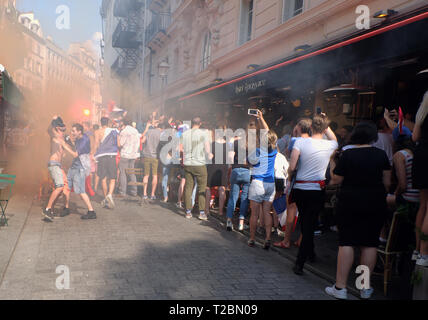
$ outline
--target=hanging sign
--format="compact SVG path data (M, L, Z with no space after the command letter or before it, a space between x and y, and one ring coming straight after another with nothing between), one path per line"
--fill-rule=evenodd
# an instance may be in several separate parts
M257 90L259 88L265 87L267 82L266 80L259 80L255 81L250 81L235 85L235 94L239 94L248 93L248 92Z

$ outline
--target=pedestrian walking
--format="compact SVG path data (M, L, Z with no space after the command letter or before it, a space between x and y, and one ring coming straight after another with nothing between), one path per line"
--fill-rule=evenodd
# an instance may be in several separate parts
M134 169L135 165L135 161L140 157L139 146L140 148L140 135L137 129L132 126L132 120L126 117L121 121L121 130L119 136L119 141L118 146L120 150L120 157L119 168L120 172L119 177L119 196L125 197L128 190L131 196L137 196L137 186L133 185L128 187L127 183L127 178L126 169ZM135 173L130 173L129 178L132 183L136 183L137 179Z
M102 184L104 199L102 202L102 206L107 207L111 209L115 207L115 204L112 195L115 189L115 184L117 177L117 172L116 157L118 153L118 135L119 133L117 129L112 127L113 125L109 118L103 117L105 118L101 118L101 128L96 133L95 139L96 147L95 159L98 161L97 170L97 174Z
M207 174L206 205L205 210L206 214L210 214L210 208L213 207L215 199L215 195L218 195L219 201L219 215L224 215L224 208L226 197L227 171L227 152L226 148L227 144L224 137L216 137L215 130L211 130L212 140L211 150L214 156L212 163L207 165ZM225 126L218 128L224 130L226 130Z
M297 206L293 198L289 196L289 192L288 192L294 183L295 177L287 177L287 213L285 229L284 234L284 238L282 241L274 243L274 246L287 249L291 247L291 240L292 230L295 224L297 212ZM312 120L308 118L300 119L293 130L293 136L290 141L286 154L290 159L291 154L294 144L298 138L309 138L311 133ZM295 244L300 247L301 240L302 238L300 234L299 240Z
M335 161L331 161L331 184L341 184L337 207L337 223L339 234L339 245L336 280L335 285L325 288L326 293L338 299L347 299L347 279L354 260L354 247L359 247L361 251L360 264L368 267L371 275L376 262L380 231L385 221L387 213L386 195L390 185L391 171L388 157L385 151L372 146L372 142L376 142L378 135L375 124L370 122L360 122L355 127L350 138L350 143L353 147L341 152L336 165ZM369 299L373 292L372 288L360 290L361 298Z
M211 138L207 130L201 129L201 120L199 117L195 117L192 121L192 127L190 130L186 130L182 135L181 142L183 150L185 178L185 183L184 192L186 216L188 219L192 218L192 208L191 197L194 185L194 179L196 179L199 211L199 220L207 220L207 216L205 212L205 204L206 198L205 194L207 182L207 176L206 157L211 160L214 156L211 152Z
M160 137L162 132L158 125L158 121L154 120L148 123L145 132L143 132L142 142L143 144L143 149L142 153L143 157L144 174L143 181L143 199L146 200L148 199L147 193L148 181L151 173L152 178L151 191L151 195L150 200L156 200L156 191L158 180L158 167L159 163L158 156L158 149L160 141Z
M64 192L64 187L68 188L67 178L63 169L62 168L62 161L64 154L64 148L59 140L64 140L64 134L66 127L62 120L59 116L55 116L52 121L48 129L48 133L50 137L50 155L48 165L48 169L54 185L54 190L50 196L46 207L42 213L47 221L52 221L54 216L53 211L53 205L60 194ZM69 214L69 209L66 205L59 214L62 217Z
M230 194L227 206L227 218L226 227L230 232L233 228L232 220L233 215L240 195L239 220L238 231L244 231L244 222L247 215L249 201L248 198L248 194L251 181L250 168L247 159L248 147L247 140L247 134L244 135L235 137L233 144L233 162L231 167L230 182ZM256 119L251 119L248 123L246 132L250 129L256 129Z
M67 174L68 184L68 188L64 192L66 199L66 203L65 207L69 208L70 193L73 188L75 193L80 195L81 198L84 202L88 209L88 211L86 215L81 216L82 219L96 219L96 214L89 198L85 191L85 183L86 177L90 172L90 164L89 157L91 149L89 137L84 132L83 126L79 124L73 124L71 132L71 140L74 144L75 151L64 140L56 139L56 142L60 142L64 149L74 157L72 164Z
M416 115L416 121L412 137L413 141L418 142L414 154L413 166L412 171L413 188L420 190L420 206L417 214L416 223L417 232L419 236L420 255L417 260L416 264L422 266L428 266L428 240L422 240L428 238L428 157L428 91L427 91L419 108Z
M259 127L263 130L260 135L260 146L254 150L254 146L249 146L249 154L248 158L251 166L251 176L252 180L250 185L248 198L250 201L251 210L250 225L250 238L247 244L252 247L255 245L255 237L257 226L257 220L263 218L266 232L266 236L263 248L269 250L271 243L271 231L273 223L271 212L272 203L275 196L275 177L274 166L277 153L276 145L277 137L275 133L271 131L263 117L262 111L258 110L256 116L259 123Z
M315 254L314 249L314 229L318 219L319 214L324 207L325 175L331 154L337 149L338 145L337 140L335 135L329 127L329 122L328 117L324 114L317 115L313 118L311 126L312 136L308 138L298 138L294 144L289 166L289 180L296 173L295 183L291 192L291 197L296 203L299 213L299 219L301 224L302 238L296 262L293 271L299 275L303 275L303 268L305 261L309 258L314 259ZM326 134L327 140L323 139Z

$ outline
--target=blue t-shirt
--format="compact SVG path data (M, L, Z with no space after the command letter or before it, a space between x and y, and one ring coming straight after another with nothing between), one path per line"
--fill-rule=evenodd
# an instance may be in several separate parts
M90 141L89 137L85 134L83 134L83 135L80 139L76 140L75 144L76 148L76 152L78 153L78 157L74 158L72 162L71 168L76 169L83 169L83 166L80 160L79 156L83 154L89 154L91 150Z
M251 174L253 179L259 180L264 182L273 183L275 182L274 166L277 153L276 149L273 150L256 148L255 152L254 152L248 156L248 162L253 165L251 169ZM254 163L257 161L256 165Z

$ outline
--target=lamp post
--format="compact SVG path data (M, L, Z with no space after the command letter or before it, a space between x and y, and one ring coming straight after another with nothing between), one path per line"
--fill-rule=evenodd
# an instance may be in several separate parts
M166 85L166 81L168 73L170 66L167 61L166 62L165 60L161 62L158 67L158 73L162 81L161 89L162 97L161 113L165 112L164 111L165 105L164 90Z

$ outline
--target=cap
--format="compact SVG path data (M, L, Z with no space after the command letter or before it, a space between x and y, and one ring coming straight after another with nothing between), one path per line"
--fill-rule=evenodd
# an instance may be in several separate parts
M412 133L409 128L408 128L405 126L402 127L402 131L400 135L399 127L398 126L393 130L392 134L394 142L395 141L397 141L400 136L412 137Z
M55 118L57 119L53 119L51 123L52 127L60 127L65 128L66 126L63 122L63 120L59 117Z

